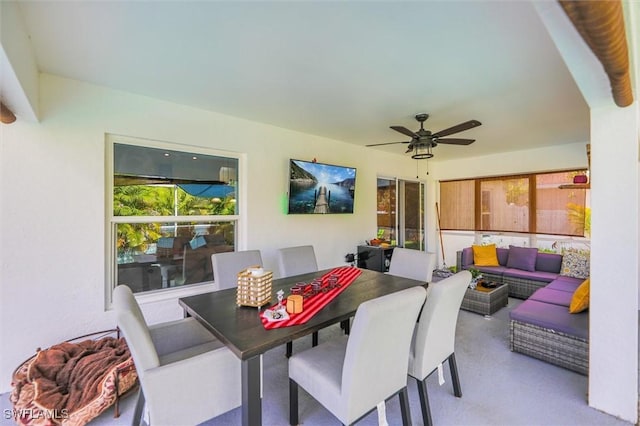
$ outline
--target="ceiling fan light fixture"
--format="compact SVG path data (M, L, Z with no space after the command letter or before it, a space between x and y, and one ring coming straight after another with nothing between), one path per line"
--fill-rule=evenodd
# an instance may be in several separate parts
M415 146L414 148L414 152L411 157L412 159L416 159L416 160L433 158L434 156L431 151L431 147L430 145L428 146Z

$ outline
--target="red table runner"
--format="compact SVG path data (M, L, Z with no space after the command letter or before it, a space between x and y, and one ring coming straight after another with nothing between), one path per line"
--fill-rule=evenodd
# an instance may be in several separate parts
M271 322L264 317L264 313L260 314L261 321L265 329L272 329L302 324L306 322L343 291L360 275L362 271L356 267L346 266L336 268L322 276L322 284L327 285L330 276L334 274L338 275L338 283L340 286L304 299L302 312L297 314L289 314L289 319L281 321L275 321ZM286 297L282 302L286 307Z

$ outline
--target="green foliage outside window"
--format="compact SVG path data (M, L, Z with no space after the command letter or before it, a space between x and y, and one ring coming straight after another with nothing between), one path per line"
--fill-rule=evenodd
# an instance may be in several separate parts
M525 206L528 204L529 184L528 179L510 179L503 182L504 191L506 198L506 203L519 206Z
M574 224L578 227L584 225L584 236L589 238L590 234L590 230L591 226L590 221L591 217L591 208L571 203L567 203L567 208L569 220L572 224Z
M125 185L114 187L114 216L171 216L210 215L236 215L235 195L231 194L223 198L207 198L190 195L178 187L173 185L152 186L148 185ZM127 251L143 253L149 248L149 244L157 241L163 234L159 223L122 223L117 226L117 246L118 252ZM177 198L177 212L174 210Z

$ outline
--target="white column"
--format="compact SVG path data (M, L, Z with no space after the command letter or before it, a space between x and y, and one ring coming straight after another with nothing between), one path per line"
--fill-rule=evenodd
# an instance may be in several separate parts
M638 421L638 356L639 244L639 201L638 122L638 101L626 109L613 106L591 108L591 206L592 212L590 318L590 342L589 405L598 409L634 423Z

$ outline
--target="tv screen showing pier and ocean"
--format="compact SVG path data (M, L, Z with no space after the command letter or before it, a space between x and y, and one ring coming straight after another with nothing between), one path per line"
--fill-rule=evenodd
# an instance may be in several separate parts
M354 198L356 175L355 168L291 159L290 163L289 176L289 191L288 214L317 214L354 213Z

